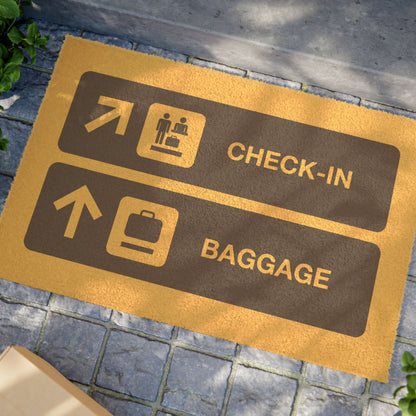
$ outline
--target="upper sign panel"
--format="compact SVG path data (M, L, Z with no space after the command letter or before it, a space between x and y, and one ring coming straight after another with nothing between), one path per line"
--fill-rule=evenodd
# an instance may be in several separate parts
M83 74L80 81L59 141L59 146L63 151L172 179L205 188L373 231L382 231L386 224L400 155L398 150L393 146L252 111L93 72Z

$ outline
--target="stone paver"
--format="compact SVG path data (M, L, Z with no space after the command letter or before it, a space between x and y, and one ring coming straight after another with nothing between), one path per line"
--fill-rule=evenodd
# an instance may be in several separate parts
M50 317L46 327L44 336L40 346L39 355L48 361L64 375L71 380L86 384L90 384L104 336L105 332L104 327L62 315L53 313Z
M21 68L21 75L19 79L12 87L9 92L2 94L0 101L0 105L5 109L0 114L5 114L17 118L34 122L36 118L38 111L50 79L50 74L38 71L31 68Z
M155 341L151 341L136 335L114 330L111 333L108 341L99 374L97 380L97 385L142 399L155 400L161 380L163 370L169 349L169 345Z
M188 56L176 52L164 50L165 49L157 48L152 46L141 44L136 48L136 51L165 58L166 59L170 59L175 61L182 62L186 63L188 59Z
M416 347L414 346L396 342L391 364L389 378L389 382L387 383L371 382L370 392L376 395L388 398L393 398L393 393L395 389L402 385L406 384L406 375L401 370L401 358L404 352L408 351L416 357ZM403 391L398 394L399 399L401 395L404 394Z
M132 49L133 47L133 43L129 41L110 36L106 36L97 34L90 32L84 32L81 37L87 39L91 40L110 45L120 47L127 49Z
M1 127L3 136L9 139L8 148L6 152L0 151L0 174L15 175L21 160L25 146L32 130L32 126L24 123L10 120L4 118L0 118Z
M416 340L416 282L412 282L408 281L406 287L402 307L400 322L397 331L399 336Z
M412 249L411 261L409 267L409 272L408 270L409 275L416 277L416 238L415 238Z
M278 416L290 416L298 382L275 374L268 373L261 370L239 366L236 375L232 390L228 407L227 416L255 416L259 415Z
M201 348L209 351L221 353L227 355L233 355L235 352L236 344L232 342L220 339L210 336L180 328L178 335L178 340Z
M186 350L181 348L177 348L174 354L163 398L163 405L167 406L173 409L186 412L196 416L214 416L219 415L224 400L227 382L231 369L231 363L226 361L195 352Z
M366 384L366 379L356 376L342 372L312 364L307 364L307 368L306 375L307 379L328 385L336 387L341 388L347 392L359 394L365 393L364 392Z
M382 111L409 118L416 119L416 112L406 110L399 108L386 105L362 99L360 103L361 106L371 109Z
M46 316L46 312L42 310L20 304L8 302L0 298L0 352L1 354L8 345L20 345L32 350L35 348L44 320Z
M271 76L266 74L263 74L255 72L250 72L249 77L251 79L263 82L274 85L276 85L289 88L296 90L300 90L302 85L300 82L291 81L276 77Z
M250 347L246 346L242 346L240 354L240 358L245 360L259 364L282 369L293 372L297 373L301 372L302 362L294 359L275 354Z
M390 404L381 402L377 400L370 400L368 409L367 416L399 416L399 411L398 407L391 405Z
M0 295L1 295L16 299L36 303L42 305L47 305L51 294L45 291L18 284L7 280L0 279Z
M141 331L147 334L157 336L161 338L170 339L173 327L169 325L137 316L132 315L122 312L114 311L112 320L119 326L134 330Z
M115 398L96 392L92 396L94 400L95 400L100 404L114 416L150 416L152 413L152 409L144 405L130 401Z
M55 299L53 307L76 313L82 315L104 321L108 321L110 319L112 310L101 306L88 303L77 300L59 295L57 295Z
M308 89L308 93L321 96L321 97L335 99L339 101L342 101L353 104L358 105L360 104L360 98L347 94L332 91L322 88L314 86L309 86Z
M235 75L243 77L246 75L246 71L243 70L238 68L235 68L220 64L213 62L196 58L192 60L192 64L205 68L223 72L233 75Z
M361 416L362 412L358 399L346 395L342 395L331 391L312 386L303 388L300 396L297 416Z
M35 20L38 25L39 30L42 35L49 35L49 40L47 44L47 51L39 50L37 52L37 59L35 65L46 69L53 70L56 61L59 55L59 53L66 35L79 36L81 32L80 30L68 27L61 25L53 24L37 20Z
M10 177L3 175L0 174L0 216L3 211L6 200L13 181L14 180ZM0 159L1 157L1 151L0 153Z

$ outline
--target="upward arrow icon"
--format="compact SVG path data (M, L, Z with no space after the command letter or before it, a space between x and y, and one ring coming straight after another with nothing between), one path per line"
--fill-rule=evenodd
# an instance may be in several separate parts
M64 236L71 239L73 238L79 222L84 206L87 208L94 221L103 215L102 214L88 188L86 185L81 187L57 200L54 203L55 208L59 210L73 203L73 206L67 226L65 230Z
M104 96L99 96L98 104L105 105L103 106L113 107L113 109L90 122L84 125L89 134L92 131L117 118L119 118L115 133L119 135L124 135L126 130L127 126L134 104L130 102Z

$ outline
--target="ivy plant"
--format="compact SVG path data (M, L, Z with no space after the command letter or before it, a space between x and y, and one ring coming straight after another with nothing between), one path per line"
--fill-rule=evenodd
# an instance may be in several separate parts
M32 66L36 61L36 48L41 48L46 50L46 46L49 36L41 36L37 25L29 19L24 18L23 13L23 7L32 5L31 0L0 0L0 97L3 92L8 92L12 86L20 77L20 64L30 62ZM3 135L0 128L0 150L3 151L7 150L7 143L9 142ZM0 105L0 111L4 109Z
M399 400L398 404L403 416L416 416L416 360L412 354L406 351L402 356L401 360L402 366L402 372L410 374L406 376L407 384L402 386L395 390L394 395L395 399L397 394L402 389L407 387L407 395Z

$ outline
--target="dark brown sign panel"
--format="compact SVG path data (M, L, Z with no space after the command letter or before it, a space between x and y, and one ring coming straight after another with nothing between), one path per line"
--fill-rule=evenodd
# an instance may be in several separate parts
M133 182L62 164L54 164L49 170L25 238L25 246L32 250L187 292L352 336L360 336L365 330L380 253L378 247L374 244L237 209Z
M67 152L237 196L373 231L382 231L386 225L400 154L393 146L251 111L93 72L87 72L81 78L59 141L60 149Z

